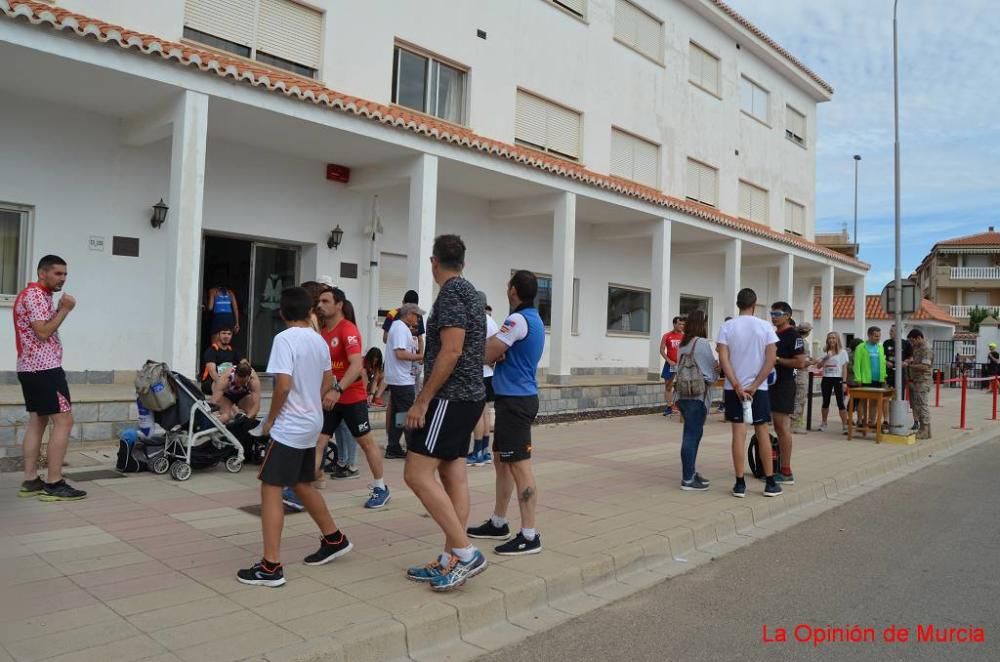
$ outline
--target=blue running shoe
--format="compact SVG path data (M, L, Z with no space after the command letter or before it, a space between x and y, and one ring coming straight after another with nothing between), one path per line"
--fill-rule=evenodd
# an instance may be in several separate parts
M450 591L463 585L465 581L481 573L486 569L488 564L486 557L477 549L472 559L468 562L461 562L456 556L452 556L444 574L431 580L429 585L433 591L440 592Z
M487 465L493 464L493 457L489 450L484 449L482 453L482 464Z
M428 583L444 575L444 566L442 566L438 558L433 561L423 566L413 567L409 568L406 574L408 580L420 583Z
M466 459L467 466L482 466L481 457L481 453L477 451L468 455Z
M388 487L382 488L372 486L369 494L369 498L363 507L373 509L381 508L387 504L391 498Z
M284 487L282 494L282 501L286 509L293 512L301 512L305 510L305 508L294 492L290 487Z

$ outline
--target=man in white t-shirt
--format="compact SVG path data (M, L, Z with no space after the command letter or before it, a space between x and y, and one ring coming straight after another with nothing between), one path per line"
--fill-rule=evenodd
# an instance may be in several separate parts
M774 479L769 429L770 415L767 380L775 364L777 336L772 324L754 316L757 297L752 289L744 288L737 295L738 316L724 323L718 334L717 343L721 368L726 378L724 396L725 419L732 423L732 454L736 480L732 493L734 497L745 498L744 463L746 424L750 422L754 426L758 441L759 452L766 480L764 496L779 496L783 491ZM745 403L749 403L752 410L752 421L744 420Z
M324 340L312 328L309 320L313 299L303 287L293 287L282 291L280 297L280 314L287 328L275 337L266 371L275 376L270 408L262 432L270 438L258 475L261 485L261 517L263 537L263 557L258 563L237 573L238 582L275 588L285 583L280 556L280 544L284 515L282 491L285 486L290 486L322 533L320 550L304 558L305 565L322 565L349 552L353 546L337 528L323 498L314 487L316 442L323 425L323 399L334 387L330 353Z
M410 431L404 431L402 423L415 398L415 376L412 368L414 364L423 360L423 353L419 351L417 339L415 335L419 321L424 312L414 303L404 303L398 310L386 336L385 369L385 378L390 394L392 417L386 423L388 441L385 453L386 458L405 458L405 452L400 443L401 436L405 435L408 447L410 440Z

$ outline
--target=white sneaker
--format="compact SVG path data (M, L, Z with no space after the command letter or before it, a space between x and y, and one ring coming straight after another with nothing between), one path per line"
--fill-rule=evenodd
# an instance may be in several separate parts
M823 432L827 431L827 427L826 423L821 423L818 428L818 431Z
M247 434L253 437L258 438L263 436L263 431L266 419L261 419L260 423L255 427L247 432Z

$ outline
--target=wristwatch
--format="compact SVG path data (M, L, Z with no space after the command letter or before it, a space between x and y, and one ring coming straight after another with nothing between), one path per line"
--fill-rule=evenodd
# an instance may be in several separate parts
M334 384L332 388L339 393L343 393L343 390L339 382Z

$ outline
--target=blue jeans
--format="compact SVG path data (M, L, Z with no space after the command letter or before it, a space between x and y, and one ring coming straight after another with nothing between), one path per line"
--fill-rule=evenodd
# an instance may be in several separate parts
M358 446L357 442L351 434L345 423L342 422L335 431L338 460L339 463L345 466L352 467L356 466L356 461Z
M698 448L703 435L703 431L708 412L704 401L700 399L683 399L676 402L684 419L683 426L681 451L682 471L682 480L687 481L692 480L696 471L696 460Z

